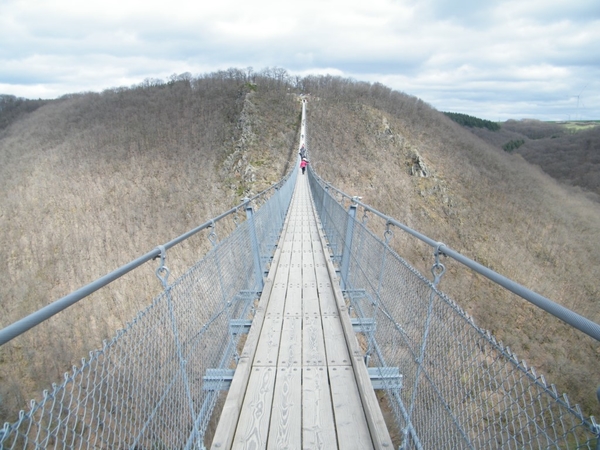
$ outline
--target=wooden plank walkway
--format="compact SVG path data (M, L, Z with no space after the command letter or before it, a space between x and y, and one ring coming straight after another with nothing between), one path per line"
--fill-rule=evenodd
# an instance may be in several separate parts
M393 449L392 443L355 337L347 310L323 236L319 230L306 175L299 174L292 202L264 289L226 400L211 448L215 450L231 449Z

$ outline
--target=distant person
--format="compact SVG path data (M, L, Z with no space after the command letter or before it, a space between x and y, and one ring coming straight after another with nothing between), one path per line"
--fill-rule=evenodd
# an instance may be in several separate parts
M305 158L306 154L306 150L305 149L304 144L303 144L300 149L299 153L302 158Z
M302 158L302 160L300 164L300 168L302 169L302 175L306 174L305 173L306 168L309 162L306 158Z

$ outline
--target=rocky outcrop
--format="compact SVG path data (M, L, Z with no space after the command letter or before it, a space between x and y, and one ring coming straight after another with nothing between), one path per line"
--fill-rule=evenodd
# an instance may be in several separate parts
M409 174L413 176L423 177L427 177L431 176L431 172L427 166L425 162L419 153L416 149L410 149L408 153L408 159L407 164L409 167Z
M249 154L250 148L256 138L252 128L253 117L255 113L255 107L251 100L253 93L251 92L245 95L244 105L238 121L238 127L240 130L239 138L234 144L233 152L229 154L223 164L223 173L232 180L230 187L239 194L247 194L251 191L248 185L254 182L256 169L249 163Z

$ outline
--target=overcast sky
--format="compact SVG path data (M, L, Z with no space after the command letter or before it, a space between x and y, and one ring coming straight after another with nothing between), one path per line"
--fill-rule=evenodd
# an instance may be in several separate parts
M292 75L331 74L363 81L377 82L422 99L438 110L460 112L492 120L531 118L546 120L600 119L600 0L307 0L292 2L281 0L0 0L0 93L30 98L54 98L64 94L137 84L148 78L162 78L186 72L196 75L229 68L284 68Z

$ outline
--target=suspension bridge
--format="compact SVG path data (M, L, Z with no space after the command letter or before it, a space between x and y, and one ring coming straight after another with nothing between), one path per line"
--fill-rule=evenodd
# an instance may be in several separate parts
M449 256L600 341L600 326L478 264L347 195L320 179L312 168L302 175L297 167L273 187L225 213L0 331L0 346L118 278L155 258L160 261L156 272L164 290L122 330L68 373L15 421L0 428L0 449L41 448L73 448L292 449L386 449L573 448L600 449L600 428L593 417L588 417L469 317L437 284L446 271L439 256ZM200 231L213 230L221 220L244 210L247 218L201 259L171 283L166 262L167 251ZM432 281L421 274L389 247L391 228L409 233L433 247ZM383 220L387 228L382 238L356 217L359 209ZM307 151L306 105L303 101L300 153Z

